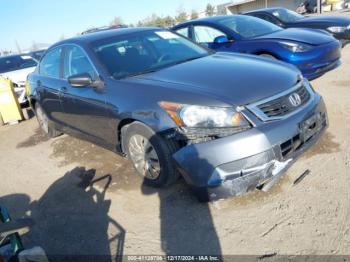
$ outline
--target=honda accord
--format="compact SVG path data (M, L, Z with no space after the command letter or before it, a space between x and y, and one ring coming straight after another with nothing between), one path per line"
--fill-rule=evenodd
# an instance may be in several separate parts
M262 57L240 54L214 53L172 32L157 28L128 28L88 34L60 42L51 47L42 58L35 72L29 75L28 82L31 87L30 101L42 130L51 137L57 136L64 132L90 141L128 157L132 162L138 174L142 176L145 184L156 187L165 186L175 182L180 175L195 189L202 200L215 199L231 195L236 196L258 187L269 188L302 153L317 141L327 126L326 108L322 99L294 66Z

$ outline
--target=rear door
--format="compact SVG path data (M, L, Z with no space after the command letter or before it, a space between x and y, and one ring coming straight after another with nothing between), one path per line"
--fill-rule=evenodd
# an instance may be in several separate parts
M72 45L65 46L63 62L63 73L64 83L61 87L61 101L64 112L64 121L67 126L84 134L92 136L96 138L104 139L108 133L108 120L106 108L106 97L104 88L98 89L90 86L82 87L74 87L69 84L68 79L71 76L84 73L88 73L93 79L97 79L98 73L87 55L81 47Z
M63 85L65 81L62 79L61 64L62 57L63 51L62 47L57 47L47 52L43 58L40 63L37 76L34 80L34 84L37 93L38 101L43 109L47 115L51 120L59 123L63 123L63 116L62 107L60 101L60 90Z

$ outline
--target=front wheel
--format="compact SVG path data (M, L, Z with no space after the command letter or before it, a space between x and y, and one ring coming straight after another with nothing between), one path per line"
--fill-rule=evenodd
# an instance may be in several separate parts
M168 141L154 132L152 129L140 122L134 122L122 128L122 138L123 148L128 157L132 162L136 171L144 180L144 184L154 187L160 187L169 185L175 182L179 178L179 174L172 160L172 155L176 149L175 145L172 141Z
M58 136L62 134L62 133L55 129L53 124L48 118L46 114L43 110L41 106L38 104L36 104L35 109L36 117L39 124L41 130L47 135L51 138L57 137Z

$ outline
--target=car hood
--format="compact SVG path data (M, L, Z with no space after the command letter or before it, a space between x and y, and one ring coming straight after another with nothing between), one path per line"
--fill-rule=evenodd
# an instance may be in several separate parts
M151 73L136 77L139 79L146 79L155 82L163 82L171 83L171 88L182 89L189 91L199 92L201 94L209 95L226 103L237 106L252 103L277 94L290 88L297 83L300 72L294 67L285 63L276 61L266 58L256 56L239 54L219 53L180 64Z
M26 81L27 77L30 73L34 72L35 68L36 67L31 67L23 69L8 72L4 73L0 73L0 75L11 80L13 82L17 84L24 84Z
M261 36L254 39L270 39L283 40L299 42L305 43L313 45L319 45L327 43L328 43L335 40L334 39L330 34L322 32L309 29L304 29L291 28L283 30L282 30L266 35Z
M293 23L294 24L310 25L319 24L323 24L331 26L346 26L350 25L350 19L345 17L331 16L312 16L310 17L306 17Z

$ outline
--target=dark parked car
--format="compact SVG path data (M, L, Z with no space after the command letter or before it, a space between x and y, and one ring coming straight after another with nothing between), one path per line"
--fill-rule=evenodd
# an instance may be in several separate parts
M247 15L254 16L263 19L281 27L286 28L303 28L320 29L325 30L332 34L336 38L341 41L343 45L344 45L350 41L350 19L348 18L336 16L314 16L306 17L295 12L284 8L267 8L244 13Z
M341 49L339 42L326 32L317 32L307 29L282 29L282 28L260 19L252 17L240 15L234 15L232 16L222 16L210 17L191 21L180 24L172 28L176 32L190 38L196 42L206 46L217 51L246 53L268 57L281 60L294 65L298 67L306 78L310 79L314 79L337 67L340 63Z
M284 63L251 55L220 53L214 53L170 31L156 28L132 28L107 31L85 35L55 44L45 54L35 72L28 77L32 92L30 100L41 128L51 136L57 136L63 132L83 138L129 157L138 173L143 176L145 184L157 187L171 184L181 175L205 199L240 194L263 185L267 188L277 180L297 157L318 140L327 125L327 115L323 100L312 88L296 68Z

